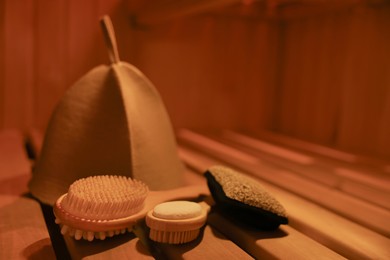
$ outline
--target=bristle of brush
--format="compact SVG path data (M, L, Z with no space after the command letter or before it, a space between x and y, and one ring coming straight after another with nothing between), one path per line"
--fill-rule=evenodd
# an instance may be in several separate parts
M130 232L133 230L130 228L125 228L107 231L98 232L88 231L73 228L66 225L62 225L60 221L57 218L55 223L60 224L61 229L60 230L60 231L62 235L67 235L71 237L74 237L74 239L79 240L83 239L85 240L92 241L95 239L104 240L108 237L112 237L115 235L123 234L126 232Z
M102 176L93 176L75 181L70 187L68 193L64 198L61 205L65 211L75 216L95 220L105 220L121 218L135 213L142 209L144 201L148 192L146 185L138 181L122 176L111 176L106 175Z
M144 205L144 201L148 193L148 189L146 185L141 182L124 176L105 175L93 176L77 180L70 186L68 192L60 202L59 208L68 214L84 221L87 223L96 222L102 222L119 219L133 215L143 209ZM55 222L60 225L62 234L72 236L77 240L84 239L90 241L97 239L104 240L105 238L131 231L131 227L123 227L119 229L95 232L94 231L78 229L62 223L61 219L57 217Z
M186 243L195 239L196 239L200 232L200 229L194 230L184 231L178 232L158 231L160 230L151 229L149 235L150 239L154 241L162 243L175 244L181 244Z

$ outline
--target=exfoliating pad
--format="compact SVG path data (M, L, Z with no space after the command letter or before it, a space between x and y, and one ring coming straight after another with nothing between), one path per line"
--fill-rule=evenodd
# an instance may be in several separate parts
M70 184L78 179L94 175L100 175L112 172L137 179L145 183L151 190L163 190L181 186L184 167L178 157L175 138L169 117L159 93L150 81L135 67L119 60L114 34L111 23L108 17L104 17L102 21L104 34L106 39L111 61L110 65L102 65L94 68L68 89L54 111L46 131L41 154L36 164L31 181L29 185L31 193L42 202L52 205L59 196L66 192Z
M245 175L237 172L227 167L221 166L212 166L204 174L207 179L208 186L217 206L225 213L230 216L245 223L263 230L273 230L278 228L280 224L287 224L288 220L286 212L282 205L272 196L266 191L261 186L256 180Z

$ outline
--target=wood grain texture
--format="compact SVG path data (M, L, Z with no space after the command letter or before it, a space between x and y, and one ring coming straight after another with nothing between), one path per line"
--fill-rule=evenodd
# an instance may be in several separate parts
M29 87L34 88L35 112L34 124L30 127L45 127L53 109L68 86L67 74L68 68L67 63L67 50L68 46L67 41L67 19L68 1L59 0L61 1L40 0L35 2L35 22L34 61L34 85Z
M23 129L34 122L34 100L33 81L34 77L33 56L34 33L33 20L33 3L29 1L5 1L4 6L3 26L4 48L3 50L4 56L0 57L4 63L4 80L2 86L2 95L4 95L2 111L3 119L2 128L9 127L18 127Z
M347 53L346 67L343 79L342 108L340 112L340 122L339 133L337 141L340 147L354 151L361 151L366 154L377 154L383 158L389 158L389 137L388 133L390 118L388 111L389 92L390 52L390 35L387 30L390 24L390 6L380 9L364 9L356 10L350 21L350 26L348 32L348 43L350 47Z
M377 171L382 172L386 174L390 173L390 162L388 161L368 156L364 156L358 153L353 153L350 151L343 150L338 148L334 146L327 146L309 142L302 139L296 138L286 135L279 133L263 130L258 131L254 131L249 133L250 135L267 140L271 142L295 149L303 152L311 154L317 157L319 156L326 160L331 160L333 165L334 163L342 165L346 167L356 166L363 171Z
M41 210L39 203L34 200L22 195L28 192L27 183L30 177L30 162L24 149L24 142L23 135L18 131L14 130L2 131L0 133L0 229L0 259L32 259L36 258L55 259L54 253L50 239Z
M289 219L289 226L349 259L385 259L389 257L390 251L388 250L390 242L389 238L383 236L369 229L355 223L310 201L275 186L265 181L258 179L259 183L268 191L272 193L282 204L286 208ZM268 234L268 236L252 231L246 231L240 230L235 224L229 223L233 226L229 229L223 228L223 233L245 249L255 255L262 254L270 257L281 256L286 252L294 251L288 247L293 246L299 252L302 248L296 248L288 242L290 238L297 240L304 240L306 239L297 234L289 228L273 233ZM202 174L210 167L216 165L225 165L234 169L238 167L234 161L224 162L206 154L201 150L195 150L186 146L180 145L180 157L186 162L187 166ZM305 250L307 250L301 254L310 258L311 253L318 255L318 249L314 250L315 246L306 240ZM278 250L273 251L273 236L282 236L286 232L290 233L291 237L278 242ZM220 227L224 227L223 223L230 222L225 219L220 219L214 215L210 223ZM256 249L256 245L262 247Z
M274 129L282 133L318 143L335 145L339 147L353 151L384 158L388 158L389 152L387 148L388 135L383 135L383 131L388 132L388 117L387 106L389 83L388 79L389 63L389 35L386 31L390 22L389 15L389 4L384 4L374 8L360 6L347 11L335 12L315 17L288 19L284 29L285 48L284 69L281 74L282 82L279 100L281 105L276 112Z
M184 125L200 128L231 127L260 127L267 117L267 105L271 102L268 96L272 96L273 64L272 60L277 50L273 48L276 40L276 33L277 25L269 26L264 23L254 23L244 20L232 20L221 17L214 17L210 15L203 15L192 19L183 19L172 24L165 24L156 26L148 30L139 30L135 33L137 54L135 64L155 83L163 98L172 119L173 125L177 127ZM260 86L253 88L249 86Z
M233 164L240 169L252 174L252 175L275 185L316 203L336 213L371 229L388 237L390 236L390 226L387 220L390 216L390 211L358 199L351 196L296 175L290 170L277 166L248 153L244 152L212 139L188 130L183 130L178 133L179 140L199 149L205 153L213 156L227 163Z
M1 1L0 4L0 18L1 16L0 25L0 57L5 57L5 18L4 20L6 10L5 7L5 1ZM4 107L5 97L6 99L5 92L5 87L0 87L0 127L4 129L4 122L3 124L5 114ZM6 61L4 58L0 58L0 86L5 86L5 81L4 79L5 75L5 71Z
M20 131L12 130L1 130L0 133L0 194L18 195L22 195L28 191L27 184L30 178L31 164L24 149L24 140L23 136Z
M390 177L388 176L375 174L373 171L361 171L357 168L350 169L342 165L336 164L330 160L326 160L311 155L307 155L291 149L265 142L262 140L230 131L222 132L222 139L217 137L216 140L220 140L232 146L245 151L258 157L290 170L307 178L330 187L350 194L374 204L390 209L390 202L388 198L390 197Z
M0 194L0 249L0 259L56 259L42 213L39 204L33 199L9 195Z

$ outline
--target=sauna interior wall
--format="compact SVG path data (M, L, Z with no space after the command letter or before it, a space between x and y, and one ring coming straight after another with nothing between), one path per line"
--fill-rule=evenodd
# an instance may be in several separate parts
M33 127L45 129L50 115L55 105L68 87L91 68L108 61L97 19L104 13L111 15L115 27L122 59L139 67L154 84L161 94L170 114L174 126L204 129L233 128L254 131L261 129L268 129L318 143L330 145L382 158L390 159L390 4L373 5L318 13L314 15L302 13L297 15L293 12L283 18L258 16L242 16L219 12L211 12L155 24L132 26L127 4L119 0L102 1L50 0L4 0L0 5L0 128L18 128L27 130Z

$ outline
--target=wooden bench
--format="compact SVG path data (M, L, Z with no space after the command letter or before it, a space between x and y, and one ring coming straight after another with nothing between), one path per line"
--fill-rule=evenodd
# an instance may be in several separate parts
M259 179L259 182L281 202L285 207L289 215L289 226L327 247L350 259L387 259L390 255L390 242L389 238L347 219L312 202L269 183ZM201 151L197 151L181 144L180 149L180 155L187 165L201 173L210 166L221 164L236 167L232 164L215 159ZM257 239L255 235L251 237L250 233L241 231L243 233L235 239L241 239L237 243L243 246L254 244ZM311 250L307 245L304 247ZM226 229L228 233L231 229ZM222 227L224 226L219 222Z
M390 173L390 163L383 160L349 152L344 151L331 147L316 144L312 143L285 135L278 133L263 130L252 134L256 137L272 142L303 151L322 156L325 158L334 160L343 163L347 163L343 165L350 166L352 163L361 169L369 170L370 172L377 171L386 173Z
M302 177L287 169L278 166L260 158L237 149L192 131L186 130L178 131L179 140L198 149L207 154L219 159L225 163L233 165L237 168L295 194L335 212L338 214L378 232L386 236L390 236L390 225L388 221L390 218L390 212L383 208L371 204L334 189L328 187Z
M30 162L25 151L23 137L18 131L0 131L0 259L55 259L54 251L41 209L39 203L26 195L27 190L27 183L30 177Z
M272 184L272 180L265 180L262 175L256 177L286 208L289 214L290 223L273 232L256 231L232 220L214 209L210 212L207 223L198 239L190 243L182 245L169 245L152 242L147 237L147 228L143 223L135 232L117 236L103 241L85 242L62 236L54 222L51 207L43 205L26 195L28 179L32 176L30 169L32 161L27 158L25 147L24 136L18 131L3 131L0 135L0 156L0 169L8 169L4 175L2 170L0 176L1 183L0 210L1 221L0 228L0 259L37 257L35 258L54 259L56 254L57 258L90 259L221 259L337 259L345 258L362 259L390 259L390 242L388 238L369 225L363 225L314 200L292 192L288 187ZM184 177L187 184L206 184L202 173L209 167L216 164L224 164L242 170L244 165L252 166L244 173L253 175L258 158L252 154L244 152L231 145L223 144L202 135L200 139L189 138L182 131L178 136L180 141L179 150L180 157L186 164L188 169ZM39 156L43 138L39 131L32 131L28 138L30 155ZM325 187L321 184L306 180L309 188L312 183ZM281 170L273 164L267 166L278 171ZM220 149L215 149L215 142L221 145ZM205 198L212 205L212 198ZM207 138L207 142L203 143L201 138ZM338 199L337 195L328 200ZM27 213L33 217L26 218ZM226 148L228 152L220 152Z
M383 174L376 174L371 171L360 169L353 163L344 164L312 154L308 154L268 142L263 140L239 133L231 131L224 131L219 137L220 140L242 150L243 149L256 156L262 158L289 169L305 177L318 182L342 191L374 204L390 209L390 177Z

